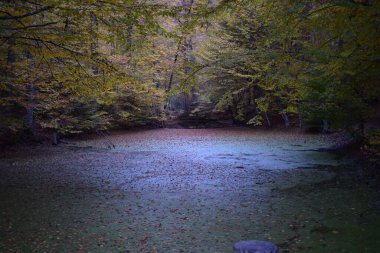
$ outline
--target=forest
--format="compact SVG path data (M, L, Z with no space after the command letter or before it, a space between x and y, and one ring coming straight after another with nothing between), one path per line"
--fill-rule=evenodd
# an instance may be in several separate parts
M209 1L203 0L163 1L68 1L2 1L0 22L1 36L1 103L0 125L1 139L20 140L41 132L68 135L140 126L159 127L179 115L200 119L228 120L240 125L269 127L280 125L285 127L308 126L325 132L342 129L362 138L378 125L380 88L379 83L379 3L375 1L338 0L334 1Z
M41 0L0 0L0 252L140 252L147 253L170 252L249 252L280 253L377 252L379 247L380 205L380 83L380 0Z

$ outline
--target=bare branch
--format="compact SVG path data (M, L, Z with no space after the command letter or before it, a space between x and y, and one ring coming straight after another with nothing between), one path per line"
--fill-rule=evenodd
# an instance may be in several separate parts
M0 20L5 20L20 19L35 15L37 14L48 10L54 8L53 6L46 6L39 9L22 15L16 16L0 16Z
M7 28L3 28L6 30L25 30L31 28L37 28L44 27L60 23L58 22L50 22L48 23L36 25L33 25L21 27Z

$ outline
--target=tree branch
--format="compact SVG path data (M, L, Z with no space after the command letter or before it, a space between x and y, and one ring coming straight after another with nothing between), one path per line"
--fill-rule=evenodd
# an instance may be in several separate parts
M32 16L37 14L48 10L54 8L53 6L46 6L39 9L22 15L16 16L0 16L0 20L4 20L21 19L27 17Z
M48 23L36 25L33 25L21 27L9 28L3 28L6 30L25 30L31 28L36 28L48 26L60 23L58 22L50 22Z

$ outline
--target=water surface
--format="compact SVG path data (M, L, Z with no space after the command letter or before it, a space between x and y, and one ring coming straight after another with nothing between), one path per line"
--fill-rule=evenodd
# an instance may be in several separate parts
M32 150L19 150L0 159L0 252L198 252L232 252L232 244L237 241L249 239L270 240L293 252L372 252L379 245L378 238L379 214L372 208L375 203L374 193L366 186L352 182L350 161L340 159L325 150L333 145L322 136L264 132L236 129L202 130L162 129L113 134L107 137L73 141L58 147L39 146Z

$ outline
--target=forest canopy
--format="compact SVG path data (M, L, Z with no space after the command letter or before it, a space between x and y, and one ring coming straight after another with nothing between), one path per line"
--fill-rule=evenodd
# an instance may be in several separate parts
M235 124L271 127L276 124L291 126L324 126L325 130L332 129L345 129L360 135L364 133L365 127L378 117L380 91L379 78L380 50L380 3L373 0L296 1L290 0L242 0L230 1L186 0L167 1L163 0L116 0L94 1L68 0L61 1L45 0L26 1L8 0L0 2L0 73L0 132L2 136L30 136L39 131L58 133L62 135L136 126L161 127L177 110L197 118L231 118Z

